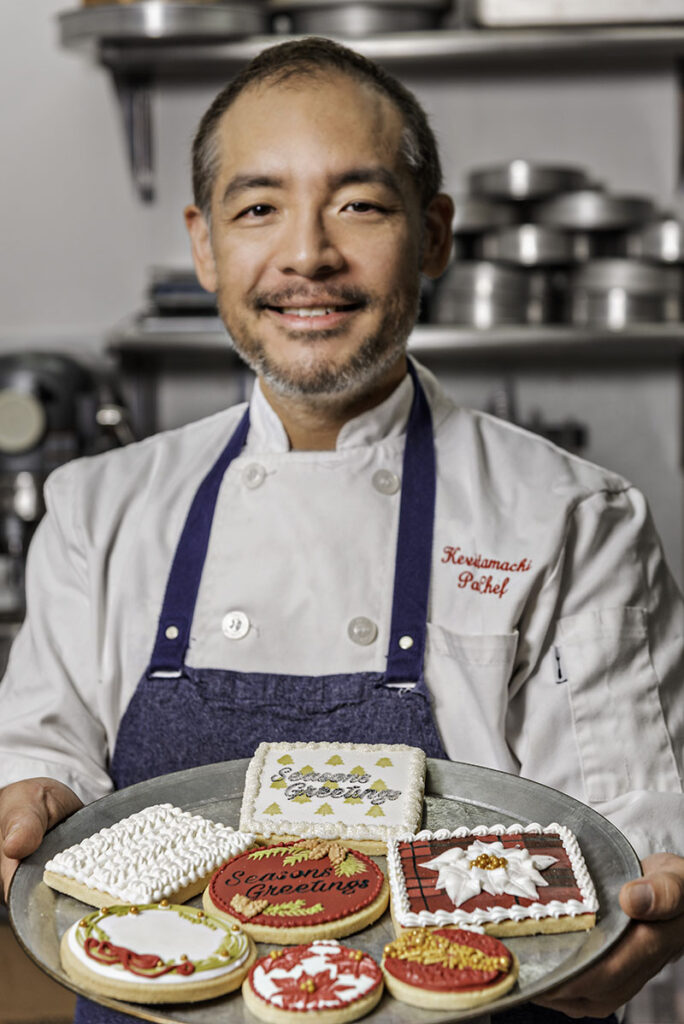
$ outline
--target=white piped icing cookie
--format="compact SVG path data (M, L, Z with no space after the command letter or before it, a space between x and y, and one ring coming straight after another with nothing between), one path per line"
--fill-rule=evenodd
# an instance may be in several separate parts
M266 1021L292 1021L294 1015L300 1020L309 1014L318 1022L341 1022L355 1019L370 1011L380 999L383 989L383 978L378 964L367 954L347 947L334 940L320 940L304 945L294 946L272 952L256 962L243 984L243 998L254 1015Z
M71 927L63 936L60 951L64 968L73 981L90 991L126 1000L149 1003L208 999L228 992L239 986L256 957L256 950L251 940L238 928L232 928L195 908L165 904L105 907L89 914Z
M417 829L421 822L426 763L425 754L421 749L404 745L385 745L330 743L261 743L247 769L239 828L268 837L315 837L347 840L368 852L383 852L389 838Z
M173 897L179 904L202 891L213 871L228 859L254 845L255 837L182 810L170 804L161 804L148 807L62 851L45 864L44 881L53 888L96 906L106 906L115 903L150 903Z
M454 830L424 831L392 841L388 848L388 867L393 918L398 932L406 928L455 926L460 927L478 926L493 935L506 935L585 930L594 926L598 904L596 893L576 838L567 827L555 823L545 827L534 823L523 827L519 824Z

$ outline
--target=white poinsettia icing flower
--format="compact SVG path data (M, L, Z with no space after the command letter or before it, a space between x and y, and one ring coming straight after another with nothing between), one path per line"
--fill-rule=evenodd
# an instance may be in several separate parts
M477 839L465 849L454 847L420 866L439 872L435 888L444 889L456 908L483 891L495 896L506 894L534 900L538 897L537 886L548 885L540 873L557 861L555 857L532 854L526 849L518 847L507 848L500 842L483 843Z

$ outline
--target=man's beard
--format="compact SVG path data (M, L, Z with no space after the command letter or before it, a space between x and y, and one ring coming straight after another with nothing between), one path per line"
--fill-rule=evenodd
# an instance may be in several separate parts
M257 332L251 330L232 310L229 302L219 291L218 304L220 315L233 341L235 349L247 365L276 392L282 395L315 397L336 396L356 397L370 390L405 353L407 340L416 320L419 302L419 284L418 280L406 284L390 305L375 331L364 339L359 347L342 362L320 358L316 350L318 342L344 336L349 328L345 325L320 331L303 331L280 329L283 336L291 335L293 342L311 346L295 363L279 363L268 354ZM257 313L268 306L279 307L315 302L317 295L292 288L277 293L259 294L251 298L250 306ZM326 299L337 298L343 303L358 305L371 310L378 301L362 290L327 286L324 291Z

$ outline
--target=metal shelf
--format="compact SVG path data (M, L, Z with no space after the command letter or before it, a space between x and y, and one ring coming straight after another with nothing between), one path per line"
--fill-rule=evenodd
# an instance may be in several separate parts
M229 5L194 3L167 3L160 0L145 0L136 3L105 5L65 11L58 15L61 44L68 48L83 49L112 72L119 97L133 178L140 197L147 202L154 198L153 134L151 111L151 89L153 80L161 76L192 78L230 75L267 46L295 37L268 33L268 22L262 6L247 0L237 0ZM447 28L421 32L399 32L342 40L369 57L389 66L419 67L433 74L461 69L490 70L494 68L548 68L552 72L560 66L606 69L607 64L642 66L655 62L676 64L684 55L684 24L633 25L525 29Z
M94 47L97 58L119 70L180 73L222 69L246 62L267 46L291 37L267 33L264 13L255 4L243 3L238 11L232 6L173 3L150 0L136 4L103 6L63 12L58 16L61 42L65 47ZM500 63L536 60L547 62L566 57L583 62L592 57L629 59L641 62L650 58L673 59L684 54L684 24L574 27L527 29L445 28L432 31L388 33L344 40L366 55L384 63L445 61L454 66L486 62Z
M570 356L617 360L638 357L650 360L657 356L677 357L684 353L684 323L634 325L620 330L578 327L567 325L507 325L484 330L469 327L426 324L417 325L409 338L409 351L417 355L458 359L476 357L509 356L538 359L540 355L556 358ZM187 353L222 354L232 351L230 338L219 317L176 317L136 318L121 325L108 339L108 350L118 355L137 354L160 358Z

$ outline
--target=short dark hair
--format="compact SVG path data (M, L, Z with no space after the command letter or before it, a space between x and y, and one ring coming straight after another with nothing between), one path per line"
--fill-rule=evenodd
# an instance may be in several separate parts
M400 111L404 122L401 149L404 160L413 179L424 209L442 186L442 173L436 141L425 112L412 92L377 64L351 49L326 38L313 36L276 45L263 50L218 94L200 121L193 143L192 156L192 178L195 203L208 220L210 215L211 197L218 169L217 126L224 113L247 87L260 82L280 83L290 78L337 71L369 84L388 97Z

